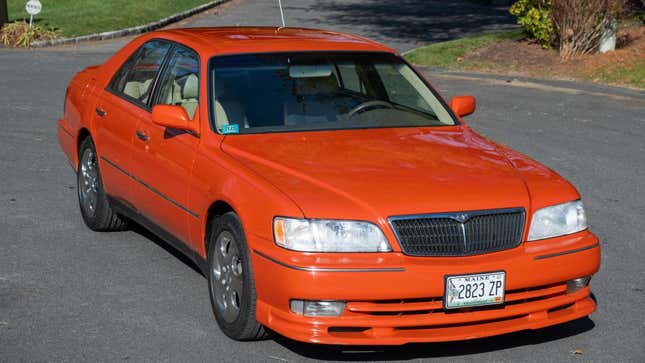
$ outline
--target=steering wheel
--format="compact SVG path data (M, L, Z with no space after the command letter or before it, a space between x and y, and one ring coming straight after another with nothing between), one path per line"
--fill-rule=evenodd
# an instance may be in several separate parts
M354 116L356 114L364 111L368 109L373 108L379 107L380 108L394 108L394 106L390 103L385 101L379 100L374 100L370 101L364 102L358 105L351 110L349 111L348 116L350 118Z

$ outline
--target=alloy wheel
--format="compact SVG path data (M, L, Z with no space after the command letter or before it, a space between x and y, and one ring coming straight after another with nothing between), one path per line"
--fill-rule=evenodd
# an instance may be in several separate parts
M83 151L81 158L79 171L80 175L78 189L82 208L88 215L93 216L96 212L98 197L99 179L98 166L95 152L92 149L88 148Z
M227 231L223 231L217 238L212 258L211 281L217 308L223 319L228 323L234 322L238 317L240 313L240 308L243 291L244 269L238 246L233 235Z

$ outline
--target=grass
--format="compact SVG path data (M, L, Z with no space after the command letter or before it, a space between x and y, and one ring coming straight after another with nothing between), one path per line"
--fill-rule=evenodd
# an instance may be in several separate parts
M521 40L526 37L521 30L517 30L499 33L471 36L455 40L434 44L414 50L404 56L412 63L417 65L456 70L519 75L542 78L571 79L583 80L615 85L635 87L645 89L645 51L645 33L637 26L625 29L634 40L630 45L604 55L598 53L565 62L560 61L556 51L529 48L527 43L508 43L508 49L502 48L486 53L486 48L497 43L509 40ZM499 56L501 49L507 50L501 61ZM513 56L520 50L528 52L520 52L521 56Z
M434 44L414 50L405 56L407 60L414 64L441 68L456 69L460 69L460 59L466 55L476 50L487 46L495 42L506 40L516 40L523 39L525 36L523 31L519 29L505 32L480 35L470 36L454 40Z
M618 64L602 67L595 71L591 79L595 81L612 84L623 84L645 89L645 58L633 64L629 65Z
M125 28L145 24L200 5L209 2L207 0L72 0L41 0L42 6L42 12L34 17L34 21L43 27L59 29L62 36L70 37ZM8 7L10 20L30 19L24 8L26 0L8 0Z

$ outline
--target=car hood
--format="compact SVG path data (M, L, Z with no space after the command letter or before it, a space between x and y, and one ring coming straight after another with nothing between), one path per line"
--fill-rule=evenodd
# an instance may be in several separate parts
M272 183L294 201L308 218L378 219L382 223L388 216L427 213L517 207L529 208L529 194L521 176L506 156L491 142L464 126L351 130L258 134L226 136L221 149Z

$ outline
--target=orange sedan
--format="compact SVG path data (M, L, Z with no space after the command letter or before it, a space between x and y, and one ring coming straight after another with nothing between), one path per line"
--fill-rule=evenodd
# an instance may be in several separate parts
M470 339L553 325L587 316L596 309L589 288L590 277L600 269L599 239L588 230L580 195L568 181L534 160L476 134L461 118L476 110L473 96L454 97L448 105L424 78L391 49L369 40L346 34L311 29L250 27L171 30L149 33L134 40L102 65L90 67L75 75L66 93L64 117L58 124L59 143L77 173L79 206L86 225L96 231L120 230L133 221L150 229L194 260L207 278L214 315L221 329L232 339L247 340L262 338L268 329L298 341L332 344L399 344Z

